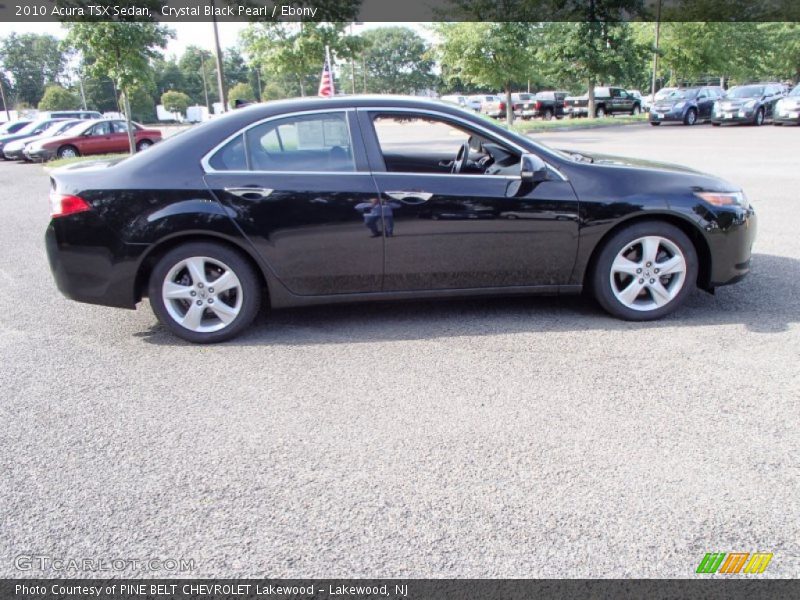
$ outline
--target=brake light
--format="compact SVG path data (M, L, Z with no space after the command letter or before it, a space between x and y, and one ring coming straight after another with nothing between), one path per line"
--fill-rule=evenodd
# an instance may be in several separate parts
M541 101L536 100L535 107L537 110L541 109L542 105Z
M78 196L62 194L52 191L50 194L50 212L51 218L61 217L90 210L91 206L83 199Z
M501 111L506 109L506 104L504 102L500 102L499 106L499 110L501 110Z

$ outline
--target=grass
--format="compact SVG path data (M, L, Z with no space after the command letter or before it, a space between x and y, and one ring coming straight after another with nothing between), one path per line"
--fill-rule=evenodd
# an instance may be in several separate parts
M542 131L587 129L643 123L647 122L647 114L641 114L639 115L625 115L601 118L574 118L576 119L563 118L559 120L554 119L549 121L531 119L526 121L517 119L512 126L512 130L522 134Z
M46 168L50 169L77 163L92 161L99 161L123 158L130 155L127 153L118 153L114 154L108 154L84 156L80 156L71 158L57 159L51 161L44 164Z

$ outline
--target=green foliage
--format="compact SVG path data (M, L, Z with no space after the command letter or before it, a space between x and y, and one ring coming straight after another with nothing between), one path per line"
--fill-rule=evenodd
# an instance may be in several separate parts
M78 109L80 106L80 102L75 94L60 86L52 85L47 87L41 100L38 105L39 110L47 111L68 110Z
M14 83L13 87L6 87L7 99L11 103L23 103L36 106L41 99L47 85L57 84L63 75L66 61L64 54L60 52L58 40L53 36L28 33L19 35L13 32L0 42L0 60L4 69L10 73Z
M251 102L256 100L255 94L249 83L238 83L228 90L228 103L232 108L235 104L236 100L241 100L247 102Z
M363 79L363 67L365 67L369 91L375 93L410 94L432 87L437 80L432 73L433 61L429 55L429 48L424 39L411 29L404 27L384 27L365 31L361 36L363 51L356 61L356 79ZM342 78L341 87L351 89L352 65L348 63ZM362 67L362 73L358 72L358 66Z
M181 92L171 90L164 92L161 96L161 103L168 112L185 114L191 102L191 98L186 94Z
M145 87L139 86L135 86L129 90L129 97L131 113L131 120L144 123L153 123L157 121L155 103L153 98Z
M206 105L206 93L208 96L208 107L218 100L216 66L215 59L211 53L196 46L188 46L179 60L178 65L183 76L184 86L182 90L190 96L194 104Z

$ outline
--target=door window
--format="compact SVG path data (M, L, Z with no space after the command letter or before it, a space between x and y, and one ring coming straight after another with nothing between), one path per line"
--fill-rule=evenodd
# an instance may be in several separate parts
M109 135L111 132L111 122L103 122L96 125L92 128L91 136L100 136Z
M128 131L127 123L123 121L118 121L120 122L114 122L113 126L116 133L127 133Z

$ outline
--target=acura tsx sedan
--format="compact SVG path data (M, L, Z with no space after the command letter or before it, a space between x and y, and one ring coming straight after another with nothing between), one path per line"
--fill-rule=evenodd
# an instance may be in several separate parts
M564 294L590 291L604 309L618 318L637 321L661 318L675 310L695 287L710 291L747 275L756 227L756 214L741 189L723 180L678 166L551 149L453 105L414 97L354 96L279 101L249 106L193 128L122 161L79 164L51 171L51 219L46 234L47 254L57 286L69 299L132 309L146 296L160 323L177 336L196 343L226 340L247 329L263 304L272 308L340 302L510 294Z

